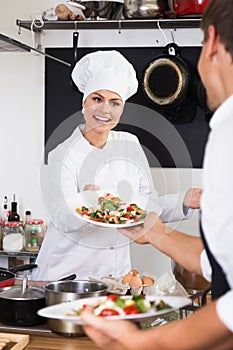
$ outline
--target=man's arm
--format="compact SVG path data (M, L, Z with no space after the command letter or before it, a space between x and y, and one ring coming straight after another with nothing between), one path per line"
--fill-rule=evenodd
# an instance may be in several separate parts
M149 213L146 218L143 226L135 226L129 229L119 229L119 231L131 239L140 244L145 244L149 243L162 252L177 262L190 271L196 272L198 274L202 275L202 272L200 262L200 255L203 249L203 244L201 238L188 235L179 231L173 229L168 226L163 224L159 217L154 213Z

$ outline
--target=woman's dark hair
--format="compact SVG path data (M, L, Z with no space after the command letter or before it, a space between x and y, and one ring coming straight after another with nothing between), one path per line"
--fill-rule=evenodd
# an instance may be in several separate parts
M228 51L233 59L233 0L211 0L209 4L205 10L202 17L201 27L204 33L204 41L208 41L208 28L211 24L214 26L216 31L219 36L221 42L224 44L226 51Z

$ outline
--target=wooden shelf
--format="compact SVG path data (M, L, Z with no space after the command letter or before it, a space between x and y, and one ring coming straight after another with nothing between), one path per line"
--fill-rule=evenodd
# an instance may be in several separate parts
M183 19L159 19L137 20L134 19L130 20L121 19L123 20L95 20L73 21L45 21L43 26L39 28L40 22L35 21L36 26L33 26L33 31L38 32L45 30L65 30L69 29L74 30L107 29L115 29L119 30L124 29L158 29L160 25L160 27L164 29L183 28L199 28L201 19L199 18L187 18ZM17 26L30 30L31 30L32 21L27 20L23 20L17 19L16 22Z

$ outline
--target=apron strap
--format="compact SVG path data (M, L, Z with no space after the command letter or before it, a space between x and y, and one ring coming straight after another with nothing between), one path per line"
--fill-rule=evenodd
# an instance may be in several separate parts
M227 281L226 276L222 268L217 261L214 256L211 252L208 245L204 235L204 233L202 229L201 220L200 221L200 232L203 243L209 260L212 268L212 284L211 288L212 294L212 299L215 299L221 296L231 289Z

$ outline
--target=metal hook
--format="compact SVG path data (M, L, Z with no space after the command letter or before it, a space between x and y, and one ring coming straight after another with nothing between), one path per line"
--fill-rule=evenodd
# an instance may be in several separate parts
M121 24L121 20L119 20L118 23L118 33L121 34L122 27Z
M167 38L167 37L164 32L165 31L161 28L160 24L160 20L158 18L157 25L157 26L161 33L164 38L164 46L166 46L168 41Z
M78 28L78 22L76 20L74 23L75 28L75 32L77 32Z
M170 29L171 39L172 37L172 43L175 43L173 32L173 29Z

